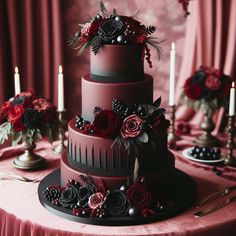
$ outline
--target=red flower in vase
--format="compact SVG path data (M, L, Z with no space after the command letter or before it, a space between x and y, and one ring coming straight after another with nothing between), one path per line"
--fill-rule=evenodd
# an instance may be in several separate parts
M10 101L6 101L2 106L1 109L1 113L4 115L6 115L8 111L12 106L12 103Z
M184 91L187 97L188 97L193 100L197 100L200 99L203 91L202 87L198 84L194 83L191 82L192 78L190 78L186 80L184 87Z
M9 109L8 114L8 120L10 123L14 125L16 122L20 120L24 113L24 109L22 105L17 105L13 106Z
M24 130L25 128L24 124L20 121L22 120L18 120L15 124L14 122L13 129L17 132Z

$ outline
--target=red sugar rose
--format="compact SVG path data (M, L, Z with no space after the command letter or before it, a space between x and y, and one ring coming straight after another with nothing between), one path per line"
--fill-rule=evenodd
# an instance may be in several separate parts
M212 75L208 75L205 82L205 86L209 89L213 91L217 90L221 88L221 82L219 78Z
M19 121L21 117L22 117L24 113L24 109L22 105L17 105L13 106L9 109L8 114L8 121L12 124L14 125L17 121Z
M143 124L143 120L139 117L137 115L133 114L133 115L128 116L123 122L121 129L121 134L123 138L133 137L137 137L141 132L141 125Z
M126 194L130 202L133 207L136 207L142 210L149 207L150 206L152 197L150 192L147 188L145 184L141 183L142 184L134 184L127 190Z
M121 122L120 118L115 112L108 110L103 110L97 115L96 116L94 120L94 124L93 128L95 132L96 133L102 137L112 138L116 136L118 133L120 126Z
M191 99L193 100L197 100L200 99L200 98L202 94L202 90L203 90L201 86L200 85L195 83L191 83L191 78L190 78L188 79L187 79L184 86L184 90L186 95L187 96Z

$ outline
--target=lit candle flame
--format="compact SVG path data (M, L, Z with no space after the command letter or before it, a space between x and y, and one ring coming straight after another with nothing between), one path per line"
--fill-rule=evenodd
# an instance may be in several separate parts
M173 41L171 44L171 50L175 50L175 43Z
M59 73L62 74L62 67L63 66L59 65Z
M18 74L18 67L16 65L15 69L15 73Z
M235 82L232 82L232 88L236 87L235 86Z

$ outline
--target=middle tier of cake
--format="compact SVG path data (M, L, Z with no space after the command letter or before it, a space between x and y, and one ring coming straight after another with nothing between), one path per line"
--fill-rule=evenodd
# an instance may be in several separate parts
M93 81L88 74L82 78L82 89L81 93L82 97L82 117L86 120L91 121L95 118L93 113L94 107L99 107L104 110L111 110L111 106L113 99L118 99L124 102L127 102L131 104L144 104L142 103L152 104L153 100L153 79L150 75L145 75L144 79L139 81L130 82L114 83L109 83Z

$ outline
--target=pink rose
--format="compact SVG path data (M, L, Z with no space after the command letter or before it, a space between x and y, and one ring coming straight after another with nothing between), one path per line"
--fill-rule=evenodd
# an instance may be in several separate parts
M221 85L221 82L219 78L212 75L208 75L210 76L207 76L205 83L205 86L211 90L214 90L212 91L220 89Z
M103 193L99 192L92 194L89 198L88 202L88 206L92 209L95 209L102 205L103 205L104 201L105 201L105 197Z
M141 132L141 125L143 124L143 120L139 117L137 115L133 114L133 115L128 116L123 122L121 129L121 134L123 138L133 137L137 137Z
M51 107L51 104L49 103L48 102L45 98L40 98L36 99L33 101L34 109L38 111L39 112L47 110Z
M89 36L89 34L91 27L91 23L86 23L82 29L81 30L81 34L87 36Z

